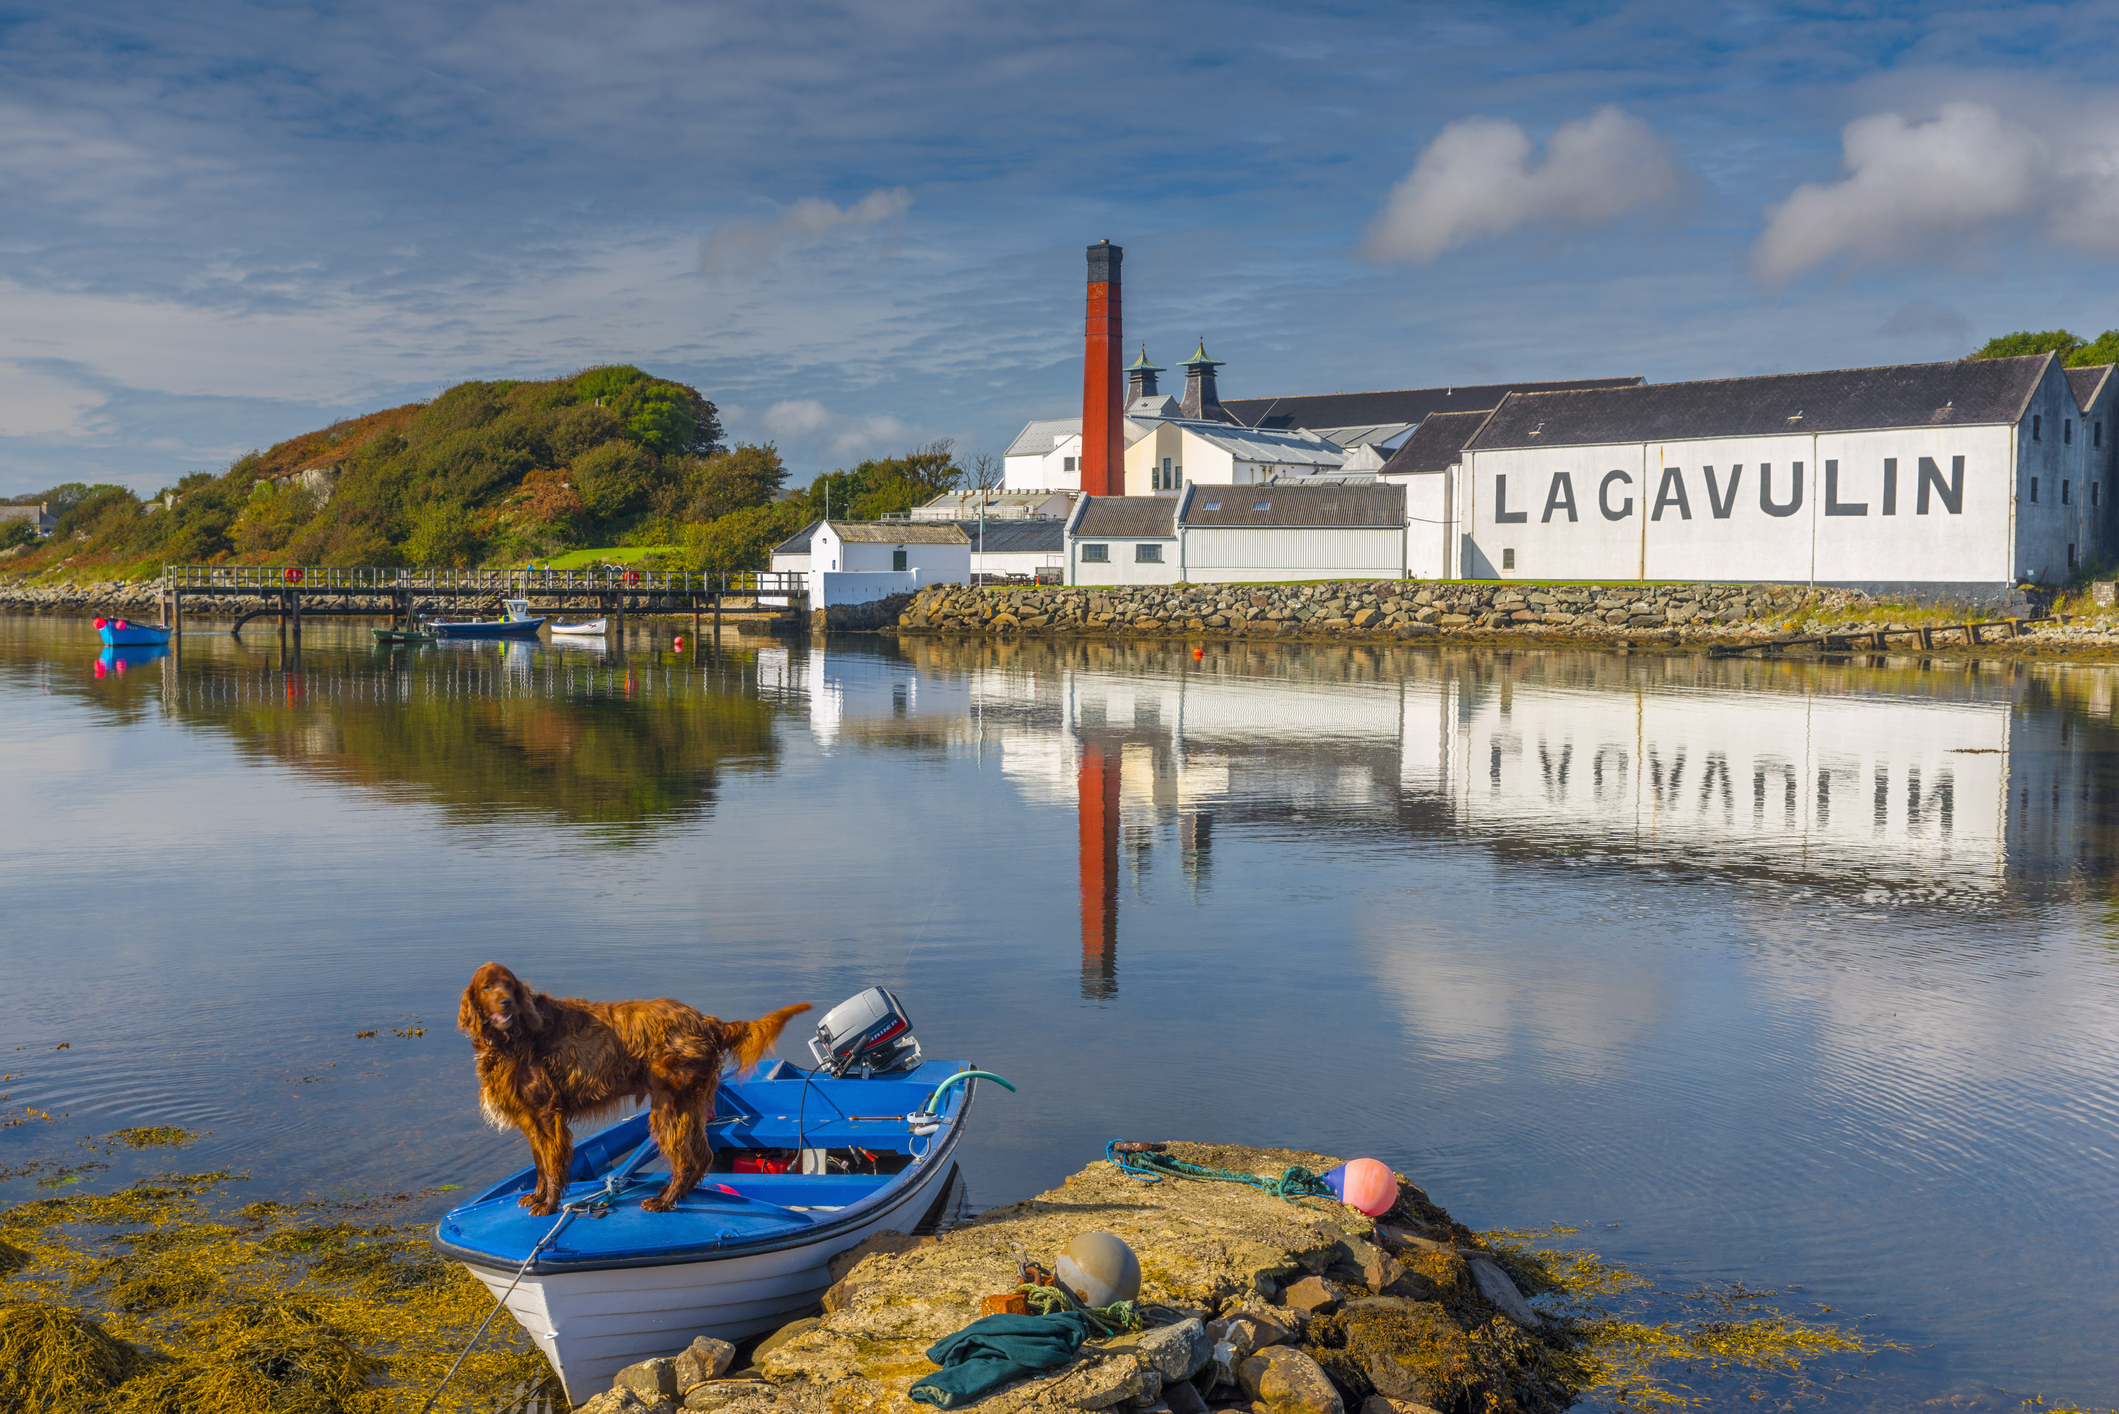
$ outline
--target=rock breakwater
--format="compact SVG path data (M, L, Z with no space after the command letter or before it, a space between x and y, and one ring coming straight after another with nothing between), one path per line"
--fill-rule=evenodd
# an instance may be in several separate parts
M1555 585L1500 582L1339 581L1280 585L1219 584L1101 587L931 587L918 593L897 619L898 631L1048 634L1178 634L1193 636L1403 639L1449 635L1510 634L1611 640L1657 638L1671 641L1772 637L1813 613L1857 610L1871 602L1857 591L1739 584Z
M715 1352L679 1352L622 1371L614 1387L581 1405L584 1414L672 1414L678 1409L747 1414L840 1414L923 1409L906 1397L911 1383L934 1370L924 1351L980 1316L982 1299L1017 1286L1016 1250L1049 1264L1067 1239L1096 1228L1125 1239L1140 1259L1147 1330L1087 1344L1069 1364L991 1394L975 1406L992 1414L1042 1410L1254 1410L1285 1414L1346 1414L1381 1396L1372 1414L1471 1408L1498 1414L1559 1414L1588 1381L1569 1329L1529 1307L1522 1291L1547 1289L1518 1253L1495 1251L1401 1176L1396 1206L1378 1221L1324 1198L1295 1204L1235 1183L1167 1179L1149 1186L1100 1161L1036 1198L981 1214L936 1240L881 1233L836 1262L821 1316L797 1322L758 1345L750 1366L723 1378L695 1378L699 1371L727 1365ZM1295 1163L1322 1173L1339 1160L1306 1152L1173 1143L1170 1153L1197 1164L1276 1176Z

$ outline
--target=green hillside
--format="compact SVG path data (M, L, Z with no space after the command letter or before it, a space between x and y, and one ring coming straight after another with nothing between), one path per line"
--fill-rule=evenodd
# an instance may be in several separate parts
M0 572L69 578L152 575L165 563L279 563L453 567L521 563L594 547L682 547L649 555L645 562L709 569L762 568L770 547L810 519L828 484L834 513L870 516L903 510L957 484L962 477L947 442L820 476L808 491L780 499L788 474L773 445L724 447L717 408L696 390L627 365L592 368L560 380L463 383L432 400L352 418L241 458L223 472L196 472L144 501L126 488L74 483L14 500L46 503L59 518L56 534L39 542L22 526L0 527Z

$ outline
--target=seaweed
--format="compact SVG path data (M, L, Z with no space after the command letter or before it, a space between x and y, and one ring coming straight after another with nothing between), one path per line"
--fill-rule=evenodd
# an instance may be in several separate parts
M31 1301L0 1305L0 1370L7 1370L8 1378L0 1383L0 1414L41 1414L47 1410L83 1408L104 1397L130 1377L143 1361L139 1352L84 1314L51 1304Z

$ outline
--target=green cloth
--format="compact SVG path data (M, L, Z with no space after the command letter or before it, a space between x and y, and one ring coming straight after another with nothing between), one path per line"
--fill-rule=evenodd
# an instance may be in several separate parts
M984 1317L939 1341L926 1352L927 1359L944 1368L913 1383L908 1397L947 1410L972 1402L999 1387L1066 1364L1092 1332L1088 1318L1079 1312L1061 1312L1048 1315L996 1315Z

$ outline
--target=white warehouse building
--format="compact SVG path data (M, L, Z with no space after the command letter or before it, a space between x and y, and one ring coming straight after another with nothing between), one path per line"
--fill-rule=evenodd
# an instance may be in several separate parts
M1189 484L1173 496L1083 497L1067 529L1067 583L1081 585L1265 582L1332 579L1403 579L1407 537L1403 488L1380 485L1309 485L1281 482L1254 487Z
M1432 468L1447 446L1385 464L1383 479L1423 485L1411 503L1451 525L1460 548L1456 573L1466 578L1716 580L1851 586L1882 594L1991 603L2019 581L2055 583L2104 550L2116 428L2108 427L2110 367L2068 370L2050 355L1579 391L1512 394L1467 438L1443 485Z

